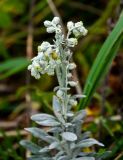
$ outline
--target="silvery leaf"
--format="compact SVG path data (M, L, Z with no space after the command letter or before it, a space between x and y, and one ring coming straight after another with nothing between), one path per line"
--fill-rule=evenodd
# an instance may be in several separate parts
M49 131L46 132L54 133L58 133L63 131L63 129L59 127L53 127L47 130Z
M50 143L52 143L56 141L58 141L57 137L48 135L47 137L46 135L46 137Z
M31 116L31 119L34 121L43 121L49 119L50 120L51 119L55 119L55 117L51 115L47 114L38 114Z
M54 142L49 145L49 149L52 149L59 148L60 143L58 142Z
M57 118L61 123L65 124L65 121L63 117L60 112L61 110L61 105L58 98L55 96L53 96L53 109L54 113Z
M53 108L54 112L57 112L61 111L61 105L58 98L55 96L53 96Z
M74 113L73 112L69 112L65 115L67 115L67 117L73 117L74 115Z
M81 148L75 148L73 149L72 147L72 155L73 157L77 157L79 155L80 149ZM74 146L73 145L73 147L74 147Z
M76 141L77 139L77 138L76 134L75 134L71 132L64 132L61 134L63 138L67 141Z
M75 122L74 126L75 124L75 132L80 140L81 137L81 133L82 127L82 122L80 121L75 121L74 124Z
M55 155L54 159L56 160L61 156L63 156L64 152L65 151L60 151Z
M27 140L22 140L20 143L21 145L30 151L35 154L36 153L38 153L41 148L42 147L40 147L37 145Z
M95 144L99 145L100 146L105 146L103 144L92 138L88 138L90 139L86 139L81 141L76 145L79 147L89 147Z
M36 123L41 125L44 126L51 126L52 127L61 125L60 124L60 123L54 119L50 119L50 121L48 118L47 120L39 121L35 121Z
M66 128L73 125L72 123L65 123L65 126Z
M49 143L53 143L52 142L50 138L48 138L48 135L44 130L34 127L30 128L25 128L25 130L31 133L32 133L32 135L45 141ZM51 137L50 135L49 137Z
M86 111L85 110L81 110L77 112L74 117L72 121L73 122L81 120L85 118L86 116Z
M87 131L81 134L81 140L83 140L89 138L91 136L91 132Z
M41 153L49 152L49 147L45 147L41 149L38 151Z
M76 160L95 160L95 158L93 157L79 157L81 158L76 158Z

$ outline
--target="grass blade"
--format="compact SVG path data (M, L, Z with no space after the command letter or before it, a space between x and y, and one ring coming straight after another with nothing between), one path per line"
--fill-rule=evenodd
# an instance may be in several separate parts
M107 72L111 63L117 52L120 45L122 39L123 27L123 12L122 12L120 17L115 27L104 43L100 51L99 52L95 61L88 76L84 89L83 94L85 94L87 97L81 100L79 106L78 110L79 109L85 108L90 100L100 81L100 80Z

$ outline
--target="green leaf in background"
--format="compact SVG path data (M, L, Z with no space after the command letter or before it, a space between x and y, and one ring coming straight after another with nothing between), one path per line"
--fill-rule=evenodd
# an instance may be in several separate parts
M26 68L29 63L29 61L25 58L19 57L21 58L14 58L6 61L0 64L0 72L1 76L0 74L0 80L8 77L20 71L21 71Z
M1 39L0 40L0 56L6 59L9 58L9 54L7 50L7 48L4 41Z
M11 26L12 22L12 20L10 14L6 12L0 11L0 27L3 28L9 28Z
M122 39L123 27L123 12L122 12L120 17L115 27L104 43L100 51L99 52L97 57L92 67L87 79L84 89L83 94L87 95L86 96L86 98L82 99L80 102L78 110L86 107L92 96L98 85L101 78L106 74L113 59L117 53L119 47Z

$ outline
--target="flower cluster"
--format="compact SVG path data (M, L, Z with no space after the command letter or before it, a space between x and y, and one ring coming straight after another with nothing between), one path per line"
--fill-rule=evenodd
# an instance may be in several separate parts
M59 17L54 17L52 21L45 20L47 21L44 22L44 26L48 29L46 29L48 33L52 33L57 32L58 33L62 33L62 29L60 24L60 20Z
M49 75L54 75L54 70L56 66L56 65L60 63L59 54L58 50L54 47L48 42L43 42L38 48L38 55L32 59L32 64L28 66L28 68L31 72L31 75L35 77L37 79L39 79L42 73L43 74L47 73Z
M44 42L39 46L38 47L38 55L32 59L32 64L28 66L28 68L31 72L31 75L38 79L42 76L41 75L46 73L49 75L54 75L55 69L61 62L62 61L61 58L63 53L62 53L60 45L61 46L65 46L66 49L67 47L66 53L68 57L71 52L69 49L70 47L74 47L78 42L77 38L82 35L86 35L87 33L87 31L83 25L83 23L82 22L72 23L74 22L69 22L67 23L68 33L66 39L62 32L62 27L61 29L60 21L59 17L54 17L52 21L45 20L44 25L45 26L48 33L54 33L55 31L55 36L56 40L54 40L54 44L52 45L48 42ZM75 38L71 37L72 38L68 37L72 34L76 35L75 36Z

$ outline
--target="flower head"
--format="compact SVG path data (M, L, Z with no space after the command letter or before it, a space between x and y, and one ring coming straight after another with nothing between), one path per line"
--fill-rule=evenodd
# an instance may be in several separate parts
M74 23L71 21L67 23L67 27L69 32L72 32L75 36L76 37L83 36L81 35L85 36L87 33L87 29L83 26L83 22L82 21L75 23Z

